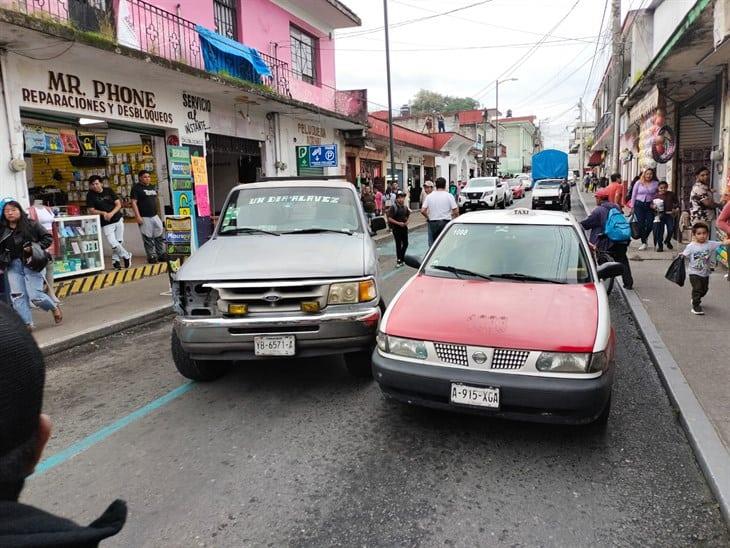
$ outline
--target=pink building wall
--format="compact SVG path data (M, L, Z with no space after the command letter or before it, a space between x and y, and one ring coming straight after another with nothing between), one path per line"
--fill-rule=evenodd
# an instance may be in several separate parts
M153 5L192 22L204 26L209 29L215 30L213 4L213 0L145 0ZM180 8L179 14L177 8L178 4Z

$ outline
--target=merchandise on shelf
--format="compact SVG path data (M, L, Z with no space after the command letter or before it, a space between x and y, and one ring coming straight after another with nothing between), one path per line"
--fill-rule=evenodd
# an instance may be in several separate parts
M57 255L53 260L54 277L61 278L104 270L104 261L99 216L89 216L57 217L54 222L54 233L58 237Z

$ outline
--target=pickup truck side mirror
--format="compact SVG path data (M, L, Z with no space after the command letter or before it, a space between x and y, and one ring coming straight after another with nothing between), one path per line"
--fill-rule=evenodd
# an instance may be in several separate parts
M405 254L404 261L407 266L417 269L422 265L423 258L410 254Z
M370 222L370 227L371 233L376 234L378 231L386 228L386 221L384 217L374 217Z

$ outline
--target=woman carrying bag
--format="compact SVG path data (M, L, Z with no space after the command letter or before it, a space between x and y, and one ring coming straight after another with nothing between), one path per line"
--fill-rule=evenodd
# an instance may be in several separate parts
M631 198L629 216L635 216L635 220L638 226L632 227L632 233L634 227L638 228L638 234L631 234L637 239L641 239L640 251L646 250L648 246L647 242L649 236L653 230L654 213L653 206L653 200L655 199L658 189L658 182L656 179L654 170L651 168L646 168L637 182L634 186Z
M45 250L53 244L53 238L39 223L29 218L18 201L9 201L4 204L0 218L0 270L6 271L13 307L29 329L34 328L30 302L44 310L52 312L56 325L62 321L63 315L60 308L43 290L45 278L43 273L48 261L48 255Z

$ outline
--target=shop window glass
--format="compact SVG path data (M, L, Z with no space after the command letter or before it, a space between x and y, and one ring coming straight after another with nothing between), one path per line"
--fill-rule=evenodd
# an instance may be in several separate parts
M290 28L292 67L295 74L305 81L311 84L315 84L317 79L316 74L316 63L315 54L316 38L293 26Z
M238 40L237 31L237 9L236 4L237 0L214 0L214 17L215 29L218 34L225 36L234 40Z

